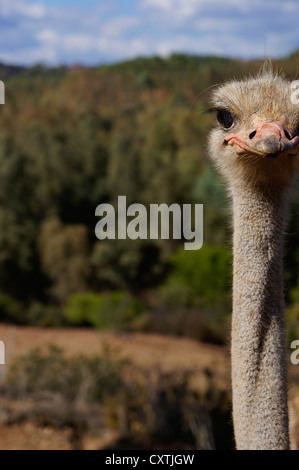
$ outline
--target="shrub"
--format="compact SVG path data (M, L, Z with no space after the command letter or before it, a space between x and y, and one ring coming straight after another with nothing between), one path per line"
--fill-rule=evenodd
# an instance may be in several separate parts
M199 251L188 251L180 250L174 253L171 258L172 269L168 277L158 292L156 312L153 314L150 329L165 334L173 334L187 336L198 340L220 344L226 343L230 326L231 298L231 255L230 250L224 247L215 247L204 245Z
M24 321L22 317L22 312L21 307L18 302L17 302L10 296L5 293L0 291L0 315L1 321L5 322L18 323L22 323L22 319Z
M140 303L128 294L118 291L104 293L94 293L78 294L71 297L68 302L66 308L66 315L69 321L75 325L91 325L100 329L106 329L127 330L133 328L134 322L142 312L142 307Z
M230 316L219 314L217 311L200 308L199 309L178 307L171 309L164 309L158 308L152 313L147 321L146 327L146 331L167 335L174 335L187 337L199 341L216 344L227 344L230 330Z
M298 340L299 338L299 311L298 306L292 306L286 309L286 321L287 337L287 341L288 345L294 340Z
M38 245L41 263L44 273L51 279L52 283L49 293L59 302L64 303L69 296L74 293L86 291L88 278L90 271L89 250L88 233L86 226L81 224L73 225L64 225L59 219L55 218L44 221L38 240Z
M68 325L68 321L62 308L58 306L52 305L45 305L41 303L36 301L31 304L26 313L26 324L34 326L47 327L62 327Z
M82 399L101 402L112 394L116 394L123 384L123 380L122 376L124 367L129 361L120 358L116 355L115 351L108 347L104 346L100 355L93 357L86 357L82 355L67 357L62 349L50 345L47 350L34 349L17 358L10 367L5 386L6 392L13 396L26 396L39 397L41 393L50 393L54 394L58 393L68 401L75 401L79 395ZM85 382L86 386L82 387Z
M222 299L230 293L231 281L231 254L230 249L222 246L218 247L205 245L199 250L193 251L180 250L174 253L171 259L172 271L165 284L176 283L187 287L193 292L193 299L200 299L205 305L212 306L220 298Z
M111 288L133 292L139 292L143 289L159 284L165 273L166 267L162 258L162 250L155 241L137 240L125 239L127 240L105 240L95 243L92 255L92 262L94 269L95 276L99 286L107 285Z
M296 287L291 290L290 293L291 304L286 310L286 316L287 336L287 340L290 344L294 340L299 339L299 282L297 281Z
M158 368L140 369L118 355L115 350L105 346L99 355L90 357L80 355L69 357L60 349L53 346L43 352L39 349L30 351L14 360L1 387L2 399L1 423L11 424L23 421L33 421L43 426L53 426L59 428L69 428L72 432L70 438L74 447L83 448L83 434L88 431L102 434L107 430L118 431L118 436L125 437L131 442L142 441L144 450L153 442L157 445L174 449L193 449L232 448L232 427L230 421L230 397L228 393L218 388L210 371L206 371L207 387L199 393L190 386L193 371L163 371ZM118 449L117 442L112 449Z
M181 282L177 279L173 278L168 280L165 284L163 284L159 290L159 301L161 305L166 307L170 309L177 309L178 305L180 308L185 307L190 307L194 302L194 293L191 288L187 285Z

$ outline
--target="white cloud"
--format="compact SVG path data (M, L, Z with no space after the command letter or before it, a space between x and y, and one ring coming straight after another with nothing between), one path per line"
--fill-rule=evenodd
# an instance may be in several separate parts
M36 36L40 41L43 45L43 47L53 48L54 50L57 46L61 52L61 50L73 52L75 51L84 53L91 50L95 48L95 38L90 35L77 33L64 35L58 35L55 31L48 29L44 29L46 30L39 31Z
M60 62L56 50L51 47L44 46L40 46L35 48L21 48L16 51L10 52L0 49L0 55L1 61L11 64L17 64L30 65L38 63L47 63L54 64Z
M286 12L294 12L298 13L298 2L296 1L286 1L282 3L282 9Z
M95 38L92 36L85 34L81 34L77 33L79 34L72 34L68 35L61 40L61 47L63 47L65 51L71 51L82 52L82 53L90 51L94 49L95 49Z
M155 14L170 18L173 20L175 17L176 21L192 17L194 15L199 13L204 2L201 0L190 0L186 1L182 0L143 0L140 4L140 10L146 10Z
M112 58L121 59L125 57L127 58L131 58L142 55L148 55L148 47L147 42L142 39L136 38L130 39L125 42L117 40L112 40L105 38L100 38L97 42L97 46L98 50L102 53L109 53Z
M98 35L88 34L67 34L63 35L49 29L45 29L38 32L36 36L43 46L39 50L40 52L51 48L55 51L56 47L60 52L83 53L98 52L109 56L113 58L121 58L122 56L131 57L148 53L148 47L146 42L140 38L132 38L122 42L118 37L114 38L106 34L99 33Z
M254 0L250 1L246 0L226 0L225 2L222 0L152 0L143 0L140 4L140 8L151 10L159 10L171 15L184 16L191 16L203 10L211 9L211 5L214 10L215 10L219 7L225 6L226 10L227 9L233 8L237 10L248 11L248 9L253 8L255 4L262 3L258 0Z
M136 17L116 17L105 23L101 28L101 34L108 35L118 35L126 33L141 23L141 19Z
M26 18L37 19L42 19L45 15L46 9L42 4L29 2L26 0L13 0L15 1L7 0L0 0L0 16L5 18L10 17L17 15Z
M140 3L141 8L157 8L165 11L169 11L171 8L171 4L173 7L173 0L145 0Z
M44 43L53 44L58 43L59 39L59 38L58 34L54 31L50 29L43 29L45 30L38 31L37 35L36 33L36 38L40 41Z

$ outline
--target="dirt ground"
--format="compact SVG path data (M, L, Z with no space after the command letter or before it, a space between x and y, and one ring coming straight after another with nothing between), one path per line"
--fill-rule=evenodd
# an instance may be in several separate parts
M194 378L195 385L200 387L205 377L204 369L210 369L214 374L218 385L225 388L229 386L230 378L229 353L228 348L201 343L185 338L179 338L159 335L104 332L90 329L59 329L28 327L20 327L5 325L0 325L0 339L5 343L5 366L0 366L3 375L13 358L35 347L44 348L50 345L55 345L63 349L69 354L75 354L80 353L88 355L100 353L103 346L108 345L118 351L121 356L128 358L138 366L147 367L153 367L157 366L166 371L189 369L195 370Z
M94 331L90 329L58 329L27 327L19 327L7 325L0 325L0 339L5 343L5 365L0 365L0 376L4 377L7 369L12 360L17 356L35 347L45 348L49 345L55 345L63 349L70 355L79 353L90 355L100 353L103 345L108 345L116 349L121 356L128 358L137 365L143 367L159 367L165 371L188 369L194 370L193 386L197 388L205 387L206 371L208 369L213 372L217 386L226 389L230 387L230 359L228 347L210 345L201 343L185 338L177 338L158 335L132 334ZM6 450L15 449L49 450L70 449L68 432L64 430L60 431L47 427L41 428L31 423L25 423L20 425L4 426L0 425L0 449ZM292 425L296 433L296 439L299 444L299 392L298 385L299 365L290 367L290 395L292 411ZM116 436L108 435L100 438L87 438L84 444L84 449L97 449L109 443Z

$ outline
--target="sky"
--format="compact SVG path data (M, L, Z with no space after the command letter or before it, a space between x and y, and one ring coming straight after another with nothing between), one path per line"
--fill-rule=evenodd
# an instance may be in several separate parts
M284 56L299 48L299 33L298 24L299 0L125 0L0 0L0 62L23 65L30 65L41 63L51 66L63 64L69 65L73 64L94 65L117 62L137 57L157 55L164 57L176 52L203 55L218 55L239 58L259 58Z

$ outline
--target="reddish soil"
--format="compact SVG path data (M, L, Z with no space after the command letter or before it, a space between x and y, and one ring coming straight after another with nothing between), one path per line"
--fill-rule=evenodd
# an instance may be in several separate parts
M55 345L63 349L69 354L76 354L80 353L88 355L99 354L104 345L108 345L118 351L121 356L128 358L138 366L147 367L158 367L166 371L190 369L195 370L194 379L197 387L205 377L204 370L209 369L214 373L217 385L227 388L230 382L229 349L224 347L200 343L189 339L147 334L102 332L89 329L59 329L28 327L20 327L4 325L0 325L0 338L5 345L6 366L0 366L2 368L8 367L13 358L33 348L44 348L50 345Z

